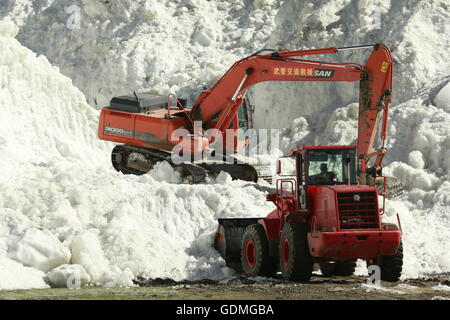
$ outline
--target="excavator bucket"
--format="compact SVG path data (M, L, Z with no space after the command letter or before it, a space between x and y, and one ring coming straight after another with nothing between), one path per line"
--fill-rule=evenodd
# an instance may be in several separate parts
M374 177L369 174L361 174L360 177L360 184L371 186L377 188L378 194L383 194L384 190L384 183L386 183L385 190L387 199L392 199L397 197L403 194L404 187L401 182L401 181L394 177L388 176L378 176ZM386 182L383 181L386 180Z
M261 218L227 218L227 219L218 219L219 225L215 236L214 247L221 255L226 262L227 266L236 270L241 270L241 262L240 255L242 238L245 230L248 226L256 223Z
M397 197L403 194L404 187L402 183L397 178L388 176L390 177L386 177L386 195L388 199L392 199ZM376 179L376 186L379 194L383 192L383 179Z

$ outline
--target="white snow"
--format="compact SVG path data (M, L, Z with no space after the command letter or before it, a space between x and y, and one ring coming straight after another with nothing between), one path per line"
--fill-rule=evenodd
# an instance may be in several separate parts
M223 172L223 171L219 173L216 178L216 182L220 184L227 184L231 183L232 179L231 175L226 172Z
M386 221L396 222L396 213L400 214L404 235L404 278L450 272L450 120L449 85L450 10L446 2L373 0L370 7L367 1L330 0L302 1L257 0L209 1L205 0L111 1L107 3L91 0L80 2L80 29L67 28L69 0L52 1L8 0L0 4L0 106L0 160L2 167L0 178L0 289L48 287L43 278L59 286L78 268L85 271L90 284L109 286L131 286L134 277L186 279L229 279L234 275L211 245L219 217L263 216L273 209L263 193L243 182L231 181L225 173L203 185L183 184L178 173L163 162L145 176L125 176L114 171L109 161L112 144L97 140L97 112L114 96L142 88L160 94L172 92L194 99L203 86L211 86L235 60L262 48L305 48L364 44L382 41L392 49L395 62L393 105L391 109L385 173L399 178L406 187L405 196L387 203ZM249 95L256 107L255 121L258 128L284 128L282 150L301 144L350 144L356 140L357 86L353 84L265 83L251 88ZM332 60L362 62L367 52L340 54ZM257 158L272 161L279 151ZM380 13L380 23L373 17L374 6ZM364 273L362 266L358 264L358 272Z
M401 295L406 294L406 293L402 291L389 288L385 287L381 285L369 284L363 283L356 286L355 289L359 289L363 290L367 292L378 291L395 294Z
M71 255L69 249L60 242L50 231L31 228L25 232L24 236L17 242L10 246L8 253L10 258L19 262L26 266L32 267L40 270L44 272L47 272L56 267L66 263L69 263Z
M48 288L49 286L45 283L44 279L45 273L36 269L32 268L26 267L19 263L9 259L3 256L0 256L0 268L1 272L0 281L0 289L13 289L24 288L35 289Z
M423 155L420 151L416 150L415 150L409 153L409 161L408 161L411 166L417 169L423 169L425 165L425 163L423 159Z
M450 286L441 284L436 285L438 286L433 287L433 290L437 290L450 292Z
M47 273L46 277L51 286L55 288L70 288L74 289L79 288L91 282L91 278L82 265L74 264L63 264L54 269Z
M448 112L450 112L450 82L448 82L445 86L441 88L435 97L434 100L435 105L439 108L444 110Z

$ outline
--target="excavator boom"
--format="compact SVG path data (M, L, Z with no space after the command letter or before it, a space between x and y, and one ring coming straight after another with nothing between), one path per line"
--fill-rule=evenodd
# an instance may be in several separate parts
M392 58L389 50L384 44L377 44L372 46L359 46L339 48L334 47L319 49L292 51L275 51L269 54L262 54L256 53L236 62L210 90L202 93L194 104L191 114L193 120L205 123L204 128L213 128L224 132L235 119L236 114L242 102L242 98L250 87L258 83L269 81L326 81L330 82L341 81L349 82L360 81L358 132L357 144L358 148L358 155L361 160L359 169L365 173L369 157L377 155L379 166L384 152L373 150L380 115L384 113L383 123L380 137L383 142L387 135L387 118L392 88ZM299 59L304 56L326 54L333 54L343 51L372 48L372 52L364 66L354 63L338 63Z

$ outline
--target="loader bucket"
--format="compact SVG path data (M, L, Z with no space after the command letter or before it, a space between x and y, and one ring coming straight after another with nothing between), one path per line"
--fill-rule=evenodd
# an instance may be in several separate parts
M247 226L257 223L260 218L231 218L227 219L218 219L219 225L216 234L214 244L215 249L218 251L226 262L227 266L238 271L240 270L241 262L240 252L241 250L241 243L244 232Z

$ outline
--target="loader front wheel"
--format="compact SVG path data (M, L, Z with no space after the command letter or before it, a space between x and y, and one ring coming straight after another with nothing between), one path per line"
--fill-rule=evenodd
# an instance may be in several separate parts
M403 247L401 241L399 247L395 255L389 256L381 256L381 280L386 281L393 282L397 282L401 276L403 263Z
M263 226L259 224L254 224L247 227L244 232L241 248L241 260L242 268L245 274L250 277L261 276L271 277L274 276L277 270L277 265L275 260L269 255L269 244Z
M280 268L283 278L290 281L307 281L311 278L314 260L310 254L307 238L308 228L306 224L300 223L293 223L291 222L284 225L280 239L279 255L280 259Z

